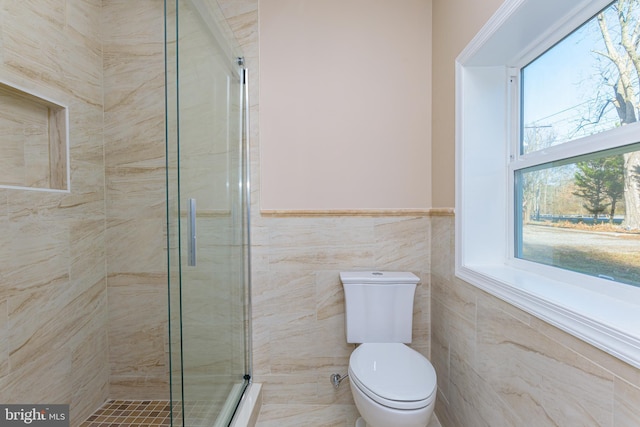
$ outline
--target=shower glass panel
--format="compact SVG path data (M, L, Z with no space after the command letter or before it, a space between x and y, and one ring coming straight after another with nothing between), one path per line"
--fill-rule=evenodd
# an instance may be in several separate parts
M166 7L167 169L170 364L171 372L172 426L228 426L250 378L248 334L248 240L245 119L245 81L241 54L215 0L165 0Z

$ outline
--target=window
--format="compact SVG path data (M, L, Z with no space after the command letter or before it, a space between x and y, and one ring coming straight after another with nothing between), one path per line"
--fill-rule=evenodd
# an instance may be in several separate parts
M460 55L456 65L457 100L456 105L456 275L461 278L640 368L640 232L640 126L638 118L640 59L636 58L635 47L627 38L640 20L640 0L601 1L549 0L508 0Z
M640 2L636 0L615 0L563 39L522 68L521 139L521 155L534 152L637 121L638 89L638 75L640 64L633 64L634 57L638 54L634 33L640 17Z
M635 286L640 286L640 232L636 229L629 229L625 224L624 201L625 157L637 156L640 152L639 143L624 147L543 164L515 171L514 184L516 194L515 213L515 257ZM631 179L638 179L631 173Z
M640 20L640 0L616 0L558 43L521 69L520 76L519 147L513 163L534 153L538 154L532 166L514 170L515 205L515 256L521 259L541 263L640 287L640 204L636 203L640 195L640 160L639 135L630 141L617 135L610 136L607 145L620 147L605 151L591 152L592 148L581 149L581 144L595 134L604 133L621 126L637 126L640 63L634 33ZM564 144L568 147L559 155L548 154L542 151ZM567 157L574 151L588 153L573 157Z

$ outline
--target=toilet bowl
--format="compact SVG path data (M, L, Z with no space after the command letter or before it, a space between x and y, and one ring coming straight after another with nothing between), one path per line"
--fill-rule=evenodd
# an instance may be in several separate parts
M436 384L436 373L430 362L421 354L402 343L363 343L354 350L350 357L349 374L352 392L357 409L368 427L426 427L435 406ZM359 426L365 424L360 422Z

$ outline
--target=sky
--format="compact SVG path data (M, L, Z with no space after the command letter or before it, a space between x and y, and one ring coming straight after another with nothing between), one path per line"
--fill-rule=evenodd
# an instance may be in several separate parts
M523 122L525 127L540 127L555 131L557 138L555 145L576 137L586 135L617 126L619 120L614 107L609 105L608 112L598 125L589 129L585 129L586 133L576 135L580 118L585 116L590 106L593 112L598 110L594 101L599 85L601 93L610 98L613 94L612 88L604 85L600 72L605 66L609 66L612 62L593 51L606 51L597 22L593 19L564 39L524 68L522 81L523 87ZM619 35L620 30L614 19L608 19L610 31L613 35L616 29Z

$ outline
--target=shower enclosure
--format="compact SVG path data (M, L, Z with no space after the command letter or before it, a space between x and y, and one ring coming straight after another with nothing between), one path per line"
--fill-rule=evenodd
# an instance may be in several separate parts
M172 419L173 426L227 426L250 379L249 287L248 186L246 125L247 121L246 74L241 51L225 21L215 0L165 0L166 103L168 256L169 274L169 313Z

